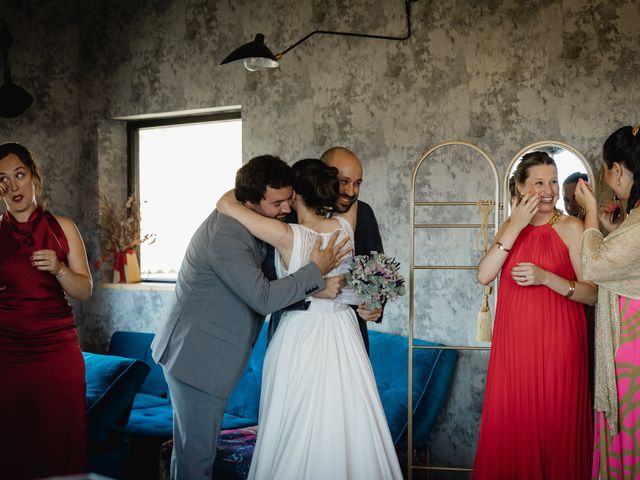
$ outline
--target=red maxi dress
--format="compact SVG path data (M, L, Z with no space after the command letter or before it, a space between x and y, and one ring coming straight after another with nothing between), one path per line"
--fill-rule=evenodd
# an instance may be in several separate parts
M26 223L20 223L10 213L4 212L0 225L0 477L14 480L37 478L85 472L85 387L84 364L77 337L71 308L57 279L50 273L40 271L31 265L30 255L36 250L50 249L55 251L59 259L66 262L69 247L61 227L52 215L37 208Z
M590 478L592 443L592 410L588 378L587 330L582 304L572 301L544 286L518 286L509 273L517 263L529 262L567 279L576 279L567 247L550 224L539 226L529 225L523 229L510 251L502 269L495 321L477 453L472 478L476 480L565 480Z

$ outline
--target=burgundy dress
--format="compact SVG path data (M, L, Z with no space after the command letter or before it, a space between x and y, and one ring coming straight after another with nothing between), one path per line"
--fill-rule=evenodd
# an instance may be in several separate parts
M59 283L54 275L39 270L31 265L30 255L36 250L49 249L56 252L58 259L66 262L69 246L61 227L52 215L37 207L26 223L20 223L10 213L4 212L0 225L0 478L27 479L85 472L85 386L84 363L77 337L71 308Z

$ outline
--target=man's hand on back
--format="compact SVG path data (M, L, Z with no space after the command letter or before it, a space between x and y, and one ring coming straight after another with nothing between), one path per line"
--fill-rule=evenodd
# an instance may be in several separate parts
M317 237L313 250L310 256L310 261L314 262L323 274L327 273L338 266L344 257L345 257L351 252L351 248L345 246L348 240L346 236L341 240L337 242L339 231L335 231L330 239L325 249L321 249L321 236Z

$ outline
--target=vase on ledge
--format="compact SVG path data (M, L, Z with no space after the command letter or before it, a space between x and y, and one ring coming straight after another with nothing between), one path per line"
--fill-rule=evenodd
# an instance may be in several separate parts
M113 283L136 283L141 281L141 274L136 252L133 248L129 250L121 251L114 253L114 260Z

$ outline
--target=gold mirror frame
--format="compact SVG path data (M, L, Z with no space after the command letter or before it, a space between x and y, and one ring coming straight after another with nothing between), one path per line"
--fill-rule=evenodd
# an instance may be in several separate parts
M574 147L566 143L555 140L542 140L527 145L518 151L514 156L508 165L504 176L502 188L503 188L503 220L507 219L510 213L511 199L508 182L514 165L524 154L530 151L534 151L539 148L549 146L560 147L576 156L583 164L587 172L589 178L589 182L597 192L597 182L598 178L595 176L591 166L584 155ZM562 184L560 181L560 187L562 190ZM560 195L563 195L561 190Z

